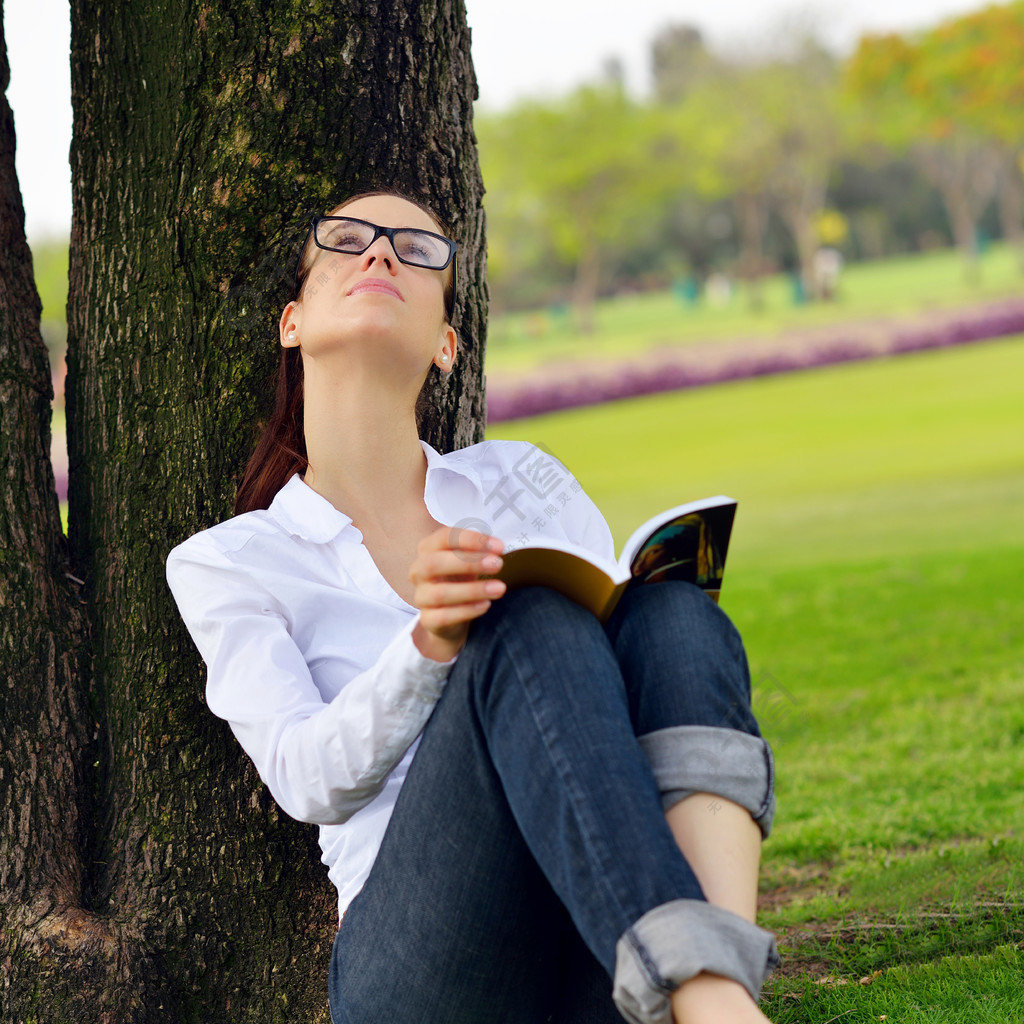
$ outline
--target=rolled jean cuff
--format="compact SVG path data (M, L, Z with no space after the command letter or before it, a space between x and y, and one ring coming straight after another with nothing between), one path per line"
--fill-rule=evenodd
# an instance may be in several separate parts
M770 832L775 807L774 786L774 763L770 745L763 738L734 729L697 725L660 729L640 737L639 742L651 766L662 796L662 805L665 810L691 794L704 792L725 798L747 809L766 838Z
M645 914L619 938L616 947L613 999L621 1014L633 1024L672 1024L670 995L684 982L704 971L740 982L757 1001L763 981L779 962L774 936L736 914L699 900L681 899L656 907Z

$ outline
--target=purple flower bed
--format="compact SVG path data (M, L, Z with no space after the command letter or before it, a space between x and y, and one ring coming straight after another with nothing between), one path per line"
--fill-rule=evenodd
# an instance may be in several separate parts
M504 387L497 381L488 388L488 422L498 422L620 399L872 358L902 354L996 338L1024 332L1024 300L1011 300L981 309L953 314L947 319L916 327L898 329L882 338L856 335L849 327L838 327L836 335L805 343L780 342L777 347L751 346L744 352L723 345L717 358L714 345L681 350L675 357L639 367L631 366L601 375L582 367L578 374L558 380L546 380L541 370L533 382Z

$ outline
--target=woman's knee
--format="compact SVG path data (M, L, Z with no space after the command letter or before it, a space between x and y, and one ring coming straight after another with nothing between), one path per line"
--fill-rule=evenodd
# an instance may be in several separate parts
M630 589L609 624L609 634L624 676L638 735L673 726L696 725L736 729L756 735L759 731L750 709L751 694L749 670L742 640L729 618L707 594L689 583L665 582Z
M578 604L555 590L545 587L525 587L512 590L494 602L488 612L473 624L467 646L499 643L506 647L515 647L522 657L527 657L540 649L547 653L604 637L598 620Z
M649 644L652 638L670 638L685 635L688 647L695 650L717 651L723 648L734 656L742 655L742 642L734 625L715 600L694 584L681 581L667 581L660 583L634 587L627 590L609 623L609 634L613 636L617 649Z

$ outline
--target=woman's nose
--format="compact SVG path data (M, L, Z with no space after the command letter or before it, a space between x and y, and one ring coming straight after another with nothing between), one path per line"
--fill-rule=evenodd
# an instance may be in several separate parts
M363 265L365 269L380 260L392 273L396 269L397 259L391 241L384 235L380 235L362 255Z

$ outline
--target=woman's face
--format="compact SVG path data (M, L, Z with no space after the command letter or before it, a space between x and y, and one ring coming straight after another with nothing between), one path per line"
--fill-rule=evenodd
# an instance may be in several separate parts
M286 307L281 320L281 341L284 346L299 345L305 357L322 357L336 351L357 354L385 366L398 360L397 366L419 365L424 373L432 360L447 371L454 360L455 335L444 315L444 285L452 270L436 271L399 262L389 239L382 235L363 254L351 255L313 248L314 258L299 299ZM402 198L384 195L359 198L332 211L386 227L408 227L440 232L439 227L428 213Z

